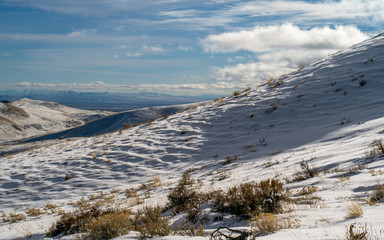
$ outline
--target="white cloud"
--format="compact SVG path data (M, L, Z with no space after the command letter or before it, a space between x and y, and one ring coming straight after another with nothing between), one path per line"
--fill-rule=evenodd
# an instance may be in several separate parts
M244 50L254 52L264 52L279 49L338 49L345 48L351 45L364 40L369 37L354 26L338 26L332 30L330 27L313 28L308 30L302 29L289 23L281 25L263 26L257 26L252 29L233 32L228 32L216 35L210 35L201 41L205 51L210 52L234 52Z
M92 29L86 30L88 29L84 29L76 31L75 31L68 34L67 35L68 37L73 38L84 37L97 33L96 29Z
M150 46L144 45L142 48L142 49L144 52L153 53L159 53L166 52L166 50L160 46L156 45L158 46Z
M232 82L231 85L227 85L227 87L231 86L235 86L239 87L244 86L257 84L261 83L267 79L272 76L278 76L285 73L292 71L292 68L288 67L289 63L287 62L252 62L250 63L241 63L234 66L230 66L222 68L217 68L215 71L215 78L221 85L225 82Z
M180 46L179 45L178 50L186 52L193 51L193 48L189 46Z
M205 51L214 53L247 51L256 53L259 61L220 68L215 70L215 79L218 81L233 81L239 83L259 83L264 81L270 77L276 77L281 74L290 72L298 68L301 63L308 64L324 57L338 50L344 49L369 37L354 26L338 26L334 28L326 27L307 29L303 29L288 23L283 25L261 26L257 26L252 29L224 33L216 35L211 35L202 40L202 45Z
M140 57L141 55L142 54L137 52L135 53L126 52L125 55L125 56L130 57Z

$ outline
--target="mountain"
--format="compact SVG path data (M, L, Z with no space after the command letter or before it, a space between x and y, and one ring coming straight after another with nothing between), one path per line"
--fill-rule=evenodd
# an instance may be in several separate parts
M71 108L58 103L41 101L24 98L20 100L13 102L4 101L0 103L0 143L5 141L16 140L27 137L49 133L66 129L76 127L110 114L106 112L82 110Z
M141 108L117 113L106 116L82 125L77 127L75 127L62 131L31 138L22 141L27 142L33 142L45 140L60 139L66 138L81 137L88 137L108 133L115 132L119 130L148 122L163 117L174 114L177 112L185 110L185 108L189 107L194 105L187 104L182 105L165 106L157 107L153 107Z
M167 216L172 227L177 228L191 220L189 227L202 225L207 236L223 226L243 232L253 231L258 239L355 239L359 236L365 236L369 239L381 238L384 224L383 215L384 186L382 184L383 166L384 102L384 35L381 34L304 68L272 80L261 86L241 92L235 92L232 96L194 106L166 118L162 117L150 123L107 134L84 138L61 140L46 146L1 158L0 179L0 205L6 220L18 214L26 214L31 208L46 211L39 216L27 216L25 220L0 225L0 239L15 239L23 236L18 230L29 226L31 239L41 239L49 228L59 217L57 212L84 212L93 204L112 209L129 209L134 212L148 206L169 206L162 216ZM265 191L257 196L265 195L251 219L237 215L236 211L251 211L254 198L244 205L245 194L262 187ZM186 206L182 210L174 208L169 200L193 189L200 194L190 195ZM251 185L269 179L281 181L272 188L290 188L285 192L279 192L271 197L267 184ZM275 215L261 212L279 199L286 199L288 194L290 198ZM132 229L128 234L117 239L137 239L140 234ZM93 223L107 223L112 218L96 218ZM167 236L159 239L184 239L190 237L182 236ZM179 180L186 170L194 181L184 177L184 182ZM56 213L47 209L47 204L54 204ZM61 239L74 239L81 236L74 234ZM269 231L262 226L277 228ZM180 191L182 184L190 186ZM190 239L210 239L206 236ZM196 200L201 194L206 197ZM221 196L219 190L225 191Z
M57 102L75 108L90 110L119 111L124 111L134 109L147 107L162 106L184 104L205 101L214 99L218 97L217 95L185 96L175 96L163 94L147 92L135 93L119 93L97 92L87 92L65 91L43 90L35 90L0 90L0 100L15 101L23 98L27 98L36 100Z

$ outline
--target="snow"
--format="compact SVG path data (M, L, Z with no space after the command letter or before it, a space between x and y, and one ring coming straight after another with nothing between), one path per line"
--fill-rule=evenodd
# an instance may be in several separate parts
M291 204L292 212L281 214L298 220L299 224L297 228L281 230L273 234L256 237L262 239L343 239L349 225L367 226L379 237L384 225L382 204L370 206L367 202L374 185L382 184L384 167L383 156L367 157L372 140L383 138L384 122L383 96L384 84L384 35L379 36L332 55L303 69L281 78L282 84L273 89L267 85L260 86L236 97L232 96L216 101L204 103L183 112L142 125L121 131L90 137L51 140L49 145L1 158L0 179L0 204L2 213L24 212L27 207L43 208L47 203L56 204L63 210L73 210L73 202L103 191L108 193L117 188L115 206L124 206L136 209L146 205L164 205L168 194L186 169L196 169L189 174L198 180L202 191L212 189L224 189L244 182L264 180L268 178L290 179L300 170L300 161L305 160L320 172L318 176L301 181L286 183L295 196L304 186L316 186L319 190L312 195L320 198L316 202ZM31 239L41 239L46 231L57 218L57 214L46 214L39 217L28 217L26 221L11 224L3 222L0 226L0 239L14 239L23 237L27 234L19 229L30 229ZM141 206L133 206L124 195L124 190L149 182L158 175L164 184L152 190ZM206 232L210 233L223 224L229 227L249 228L249 223L238 220L235 216L225 215L223 222L207 221ZM363 210L363 216L346 220L348 206L354 201L360 202ZM236 155L238 159L230 164L223 164L226 157ZM171 224L179 221L184 216L180 214L170 218ZM136 235L132 233L115 239L137 239ZM183 239L187 237L170 236L157 239ZM209 206L203 205L204 210L210 218ZM65 174L72 174L72 179L64 180ZM358 170L350 171L359 164L364 167ZM227 178L219 180L221 173L226 173ZM76 236L68 236L61 239L74 239ZM145 191L139 191L141 197Z
M61 104L52 102L48 102L23 98L23 99L10 103L4 103L0 102L0 143L12 140L19 140L23 138L34 136L76 127L110 114L107 112L82 110L71 108Z

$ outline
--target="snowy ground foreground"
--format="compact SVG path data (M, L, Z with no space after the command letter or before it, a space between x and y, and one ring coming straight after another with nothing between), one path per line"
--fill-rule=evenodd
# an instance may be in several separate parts
M58 103L41 101L26 98L10 103L6 103L0 102L0 143L5 141L16 140L23 138L62 130L79 126L104 116L110 115L106 112L96 111L90 111L71 108Z
M264 180L268 178L278 178L283 181L300 171L300 161L305 160L320 171L320 175L303 181L284 184L295 194L305 186L317 186L319 191L312 194L321 200L300 203L289 206L294 210L286 214L299 221L299 228L283 230L257 239L343 239L347 228L352 223L368 227L372 234L383 238L384 222L384 206L366 204L374 185L383 183L384 158L379 156L373 158L365 156L373 140L383 138L384 128L384 36L380 35L289 75L280 79L281 85L273 89L266 84L236 97L233 96L196 107L155 122L126 130L94 137L58 141L50 146L1 158L0 181L0 206L2 213L24 212L27 207L42 208L47 204L57 204L62 210L71 210L74 202L83 197L88 198L101 190L107 193L114 192L116 206L133 206L132 202L124 196L124 190L150 181L157 175L164 184L152 190L143 205L165 204L167 194L174 186L185 170L192 168L197 169L189 174L200 181L200 190L215 189L224 189L243 182ZM12 224L4 223L0 224L0 239L14 239L32 235L32 239L40 239L58 216L54 214L46 214L36 218L27 216L27 221ZM235 217L225 216L223 222L207 221L206 231L211 232L223 224L233 227L249 227L248 223L238 221ZM345 219L348 207L353 200L362 204L363 216L352 219ZM238 159L232 163L223 165L225 158L236 154ZM184 216L180 214L171 218L171 223L177 223ZM116 239L136 239L134 234ZM359 164L365 167L354 171L349 170ZM64 181L65 174L71 174L74 178ZM173 236L160 239L182 239L187 238ZM203 212L210 209L204 204ZM139 191L142 198L145 191ZM61 239L75 238L70 236Z

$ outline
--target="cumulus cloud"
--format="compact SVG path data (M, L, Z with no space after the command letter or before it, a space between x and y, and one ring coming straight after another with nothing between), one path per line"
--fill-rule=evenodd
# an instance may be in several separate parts
M205 52L234 52L244 50L254 52L264 52L280 48L287 49L339 49L344 48L368 38L369 37L354 26L338 26L333 29L327 26L319 28L313 28L308 30L299 28L299 27L289 23L281 25L265 26L257 26L252 29L232 32L228 32L216 35L210 35L201 41Z
M252 85L256 83L259 83L272 76L276 76L292 71L292 68L288 67L289 63L285 61L277 62L264 62L252 62L243 64L243 63L238 64L234 66L230 66L222 68L215 69L215 79L221 83L226 82L232 82L232 85L226 85L227 87L232 86L242 87L248 85Z
M281 25L263 26L257 26L251 29L224 33L215 35L210 35L202 40L202 46L206 52L215 53L220 53L244 51L248 51L257 54L258 61L215 69L216 81L236 81L240 83L261 82L272 76L275 77L283 73L287 73L297 68L301 63L308 64L326 56L338 50L344 49L369 37L354 26L339 26L332 28L327 26L318 28L306 29L302 29L290 23Z

